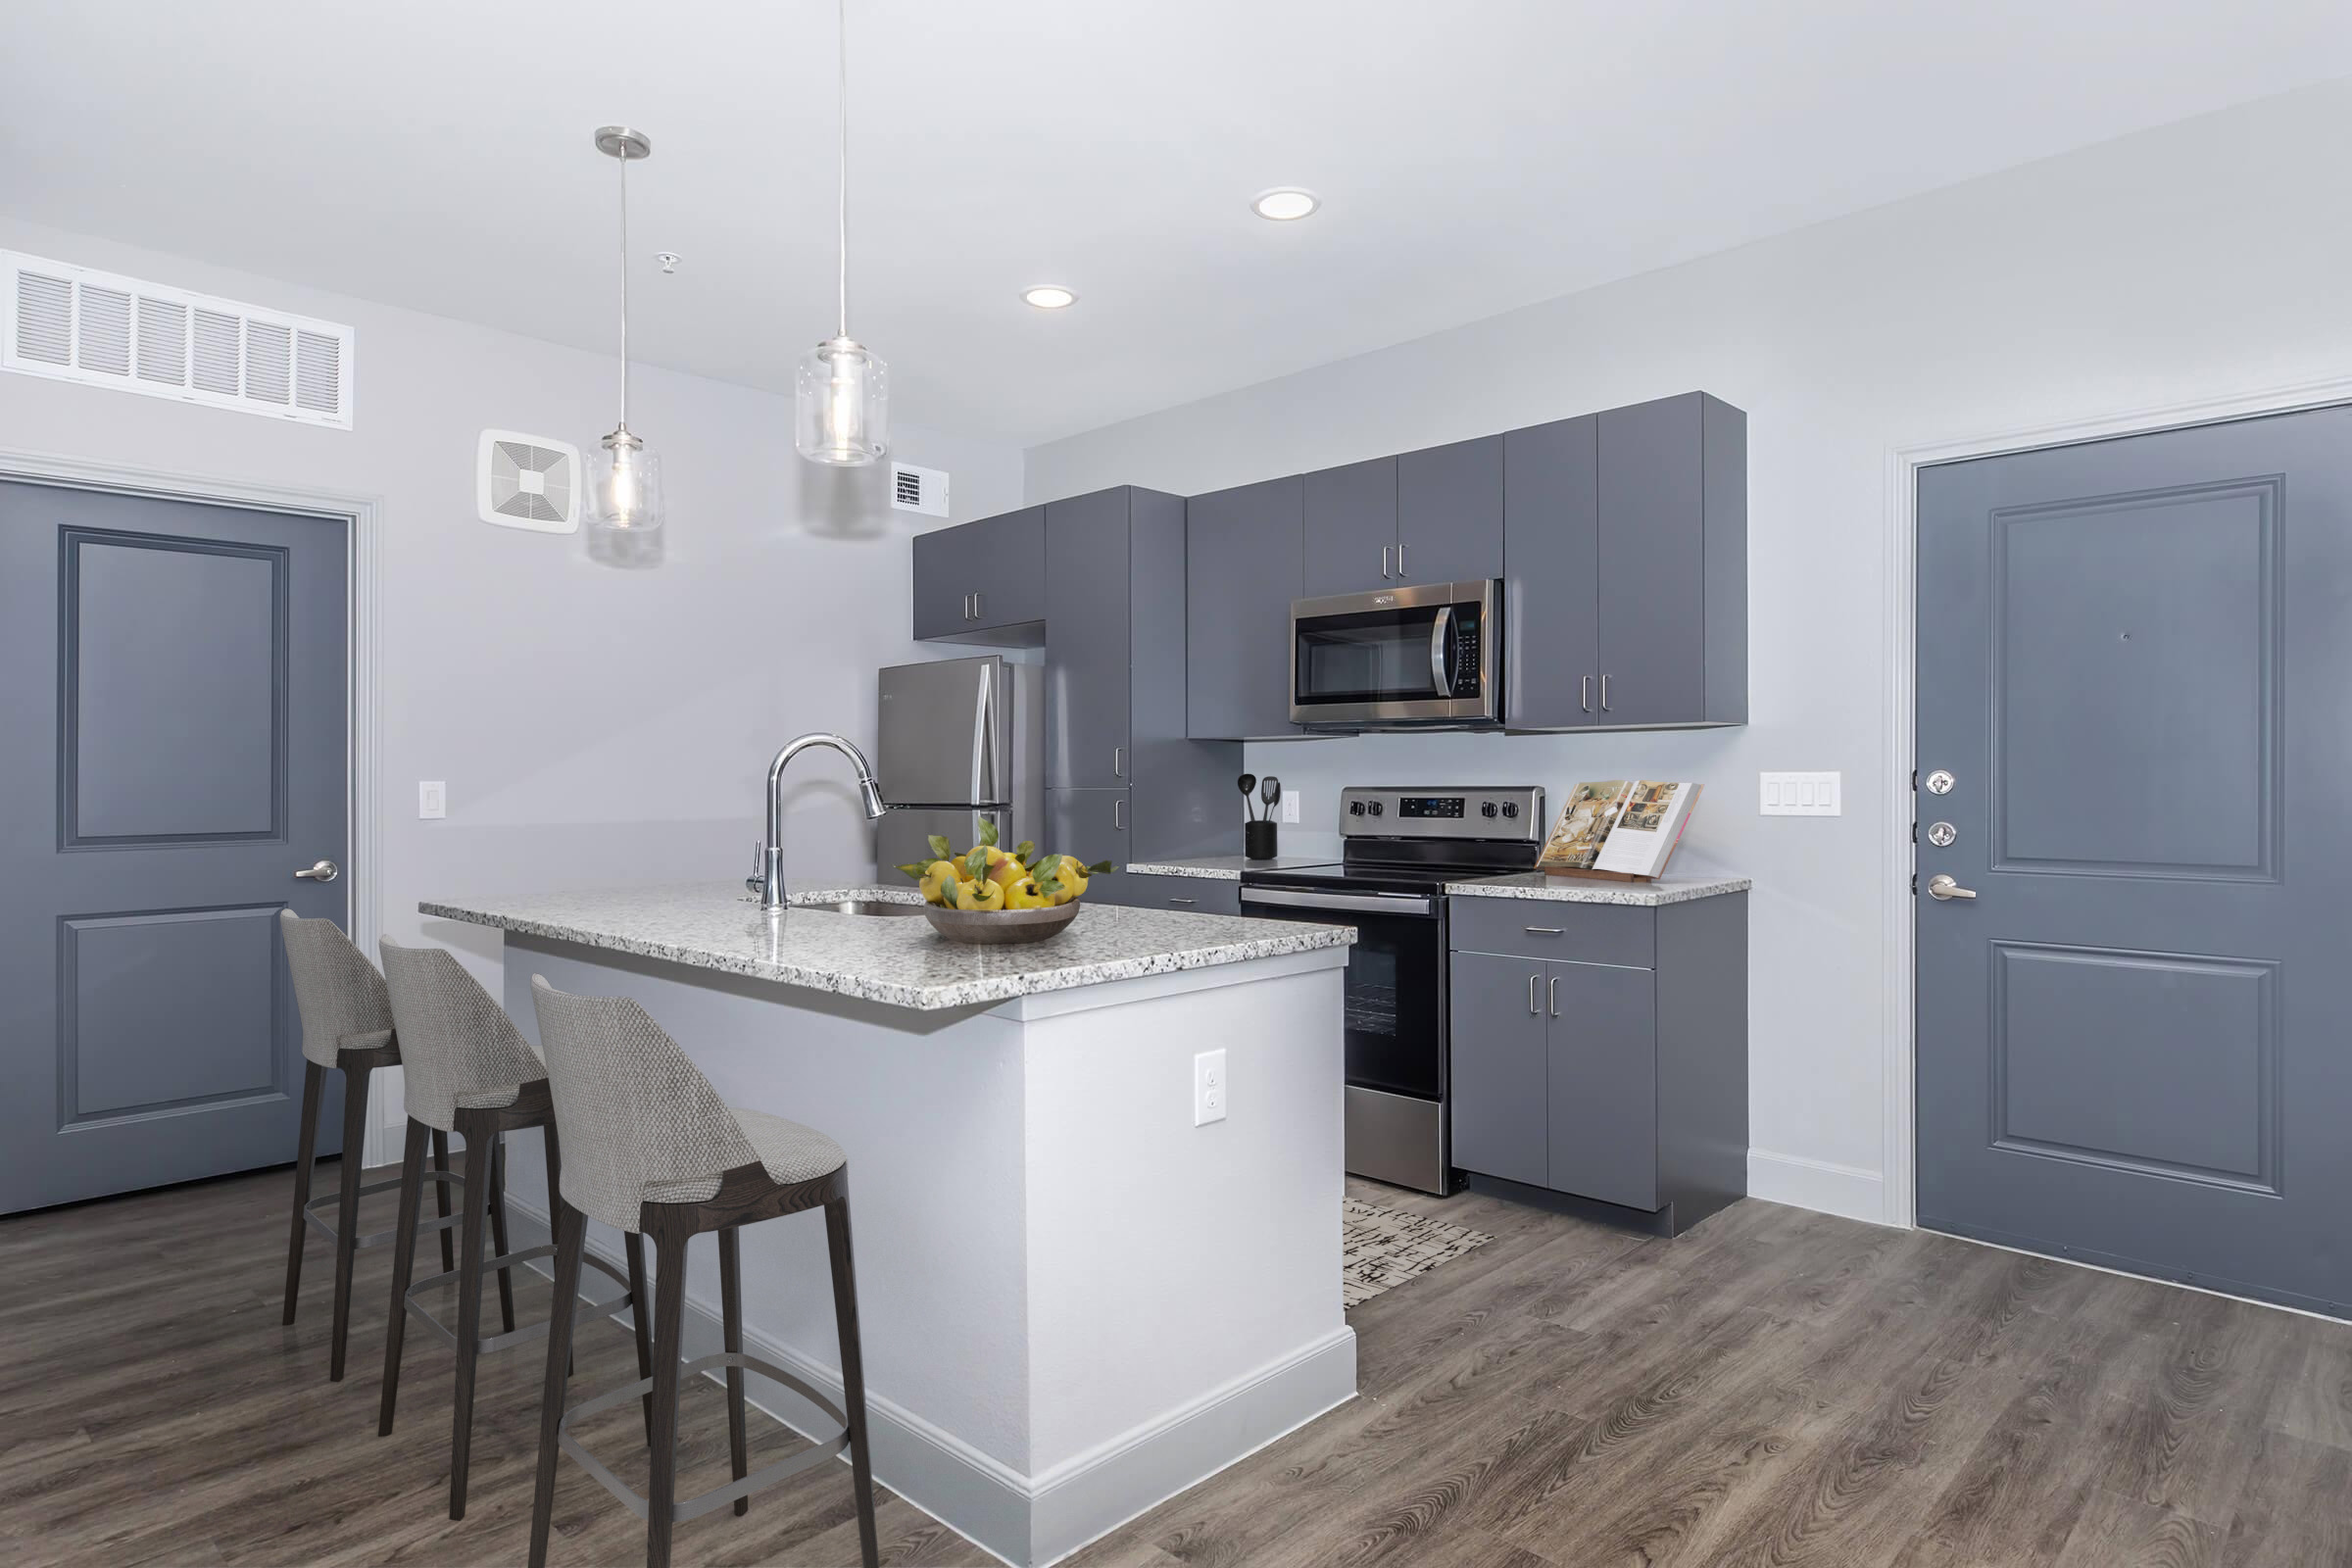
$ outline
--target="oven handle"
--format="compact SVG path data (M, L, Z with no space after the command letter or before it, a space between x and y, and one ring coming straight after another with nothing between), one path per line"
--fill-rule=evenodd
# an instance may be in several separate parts
M1240 893L1241 904L1317 910L1430 916L1438 912L1435 899L1399 894L1370 894L1315 893L1246 887Z

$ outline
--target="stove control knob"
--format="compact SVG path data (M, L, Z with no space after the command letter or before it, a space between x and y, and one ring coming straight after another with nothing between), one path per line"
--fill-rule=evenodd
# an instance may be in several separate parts
M1350 802L1348 808L1349 815L1360 816L1365 814L1365 803L1359 800Z
M1491 800L1482 804L1480 809L1483 816L1492 818L1497 815L1497 805Z
M1519 806L1514 802L1507 802L1502 805L1502 814L1507 818L1515 818L1519 813Z
M1369 815L1378 816L1384 813L1384 806L1382 802L1375 800L1366 804Z

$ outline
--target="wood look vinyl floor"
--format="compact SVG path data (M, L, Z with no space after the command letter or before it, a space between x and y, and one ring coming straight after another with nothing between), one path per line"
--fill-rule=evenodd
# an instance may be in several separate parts
M2020 1568L2024 1565L2309 1568L2352 1563L2352 1328L1929 1235L1891 1231L1748 1200L1667 1242L1474 1197L1439 1201L1360 1185L1361 1196L1477 1227L1495 1241L1356 1309L1361 1397L1153 1510L1069 1561L1081 1568L1272 1568L1391 1563L1450 1567ZM467 1519L446 1519L451 1352L412 1332L396 1434L374 1436L389 1257L361 1254L349 1379L325 1381L332 1269L315 1243L298 1325L277 1323L289 1175L275 1171L0 1221L0 1560L9 1564L513 1564L526 1548L540 1361L530 1350L483 1360ZM840 1565L858 1557L846 1470L829 1467L678 1529L679 1563ZM642 1526L567 1461L558 1494L555 1568L642 1560ZM982 1565L994 1560L901 1498L880 1509L886 1561ZM682 1490L699 1491L726 1473L723 1397L690 1383L681 1430ZM578 1374L597 1388L634 1375L631 1343L608 1325L582 1328ZM634 1403L582 1434L632 1484L644 1485ZM799 1442L754 1411L754 1467ZM545 1314L548 1288L534 1276L516 1288L522 1320Z

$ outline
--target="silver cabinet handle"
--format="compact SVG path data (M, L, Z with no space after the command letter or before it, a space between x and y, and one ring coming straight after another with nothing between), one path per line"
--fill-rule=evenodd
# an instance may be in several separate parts
M321 858L309 867L295 871L293 875L295 879L309 880L324 883L331 883L339 877L339 867L333 860Z
M1124 799L1114 801L1114 830L1124 832L1126 827L1125 818L1126 803Z
M984 614L984 593L976 591L972 594L973 615L974 620L982 618Z
M1580 678L1580 709L1587 713L1592 712L1592 675L1586 674Z
M1409 576L1406 566L1406 546L1400 541L1396 547L1396 576L1402 578Z
M1114 747L1114 760L1113 768L1114 776L1124 778L1126 774L1124 760L1124 748Z
M1189 906L1196 905L1198 901L1194 898L1172 896L1166 901L1173 905L1182 905Z
M1529 925L1522 928L1527 934L1555 935L1563 934L1563 928Z
M1557 1004L1557 975L1549 977L1547 984L1548 1011L1550 1016L1556 1019L1559 1015L1559 1010Z
M1931 878L1928 889L1931 897L1940 902L1956 900L1975 900L1978 896L1976 891L1958 885L1954 877L1948 874L1937 874Z
M1604 673L1600 678L1600 708L1603 712L1610 710L1610 685L1611 675Z
M1384 545L1381 552L1381 568L1384 579L1392 578L1391 562L1391 555L1392 547Z
M1529 1010L1531 1015L1540 1015L1540 1008L1538 1003L1538 988L1541 977L1539 973L1531 973L1529 979Z

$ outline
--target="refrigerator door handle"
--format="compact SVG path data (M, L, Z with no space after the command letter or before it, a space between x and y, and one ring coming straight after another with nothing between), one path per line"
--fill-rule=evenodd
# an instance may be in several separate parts
M972 767L969 798L975 801L991 801L1000 797L993 788L994 760L994 661L981 662L976 689L973 739L971 748Z

